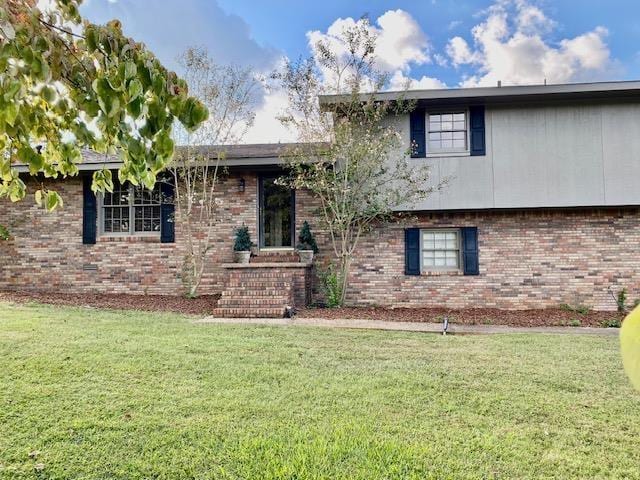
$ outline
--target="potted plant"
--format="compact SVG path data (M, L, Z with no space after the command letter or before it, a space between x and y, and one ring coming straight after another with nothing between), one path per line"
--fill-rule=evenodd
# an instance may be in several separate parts
M311 264L313 262L314 254L318 253L318 249L316 241L310 229L308 222L304 220L298 238L298 243L296 247L300 258L300 261L307 264Z
M248 227L244 225L237 229L235 233L234 249L235 259L236 263L247 264L249 263L251 254L251 247L252 245Z

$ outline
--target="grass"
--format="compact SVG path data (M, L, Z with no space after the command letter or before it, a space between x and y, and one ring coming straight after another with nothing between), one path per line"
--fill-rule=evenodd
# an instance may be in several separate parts
M353 478L640 478L640 395L629 386L620 367L617 338L571 335L440 336L415 333L192 324L190 318L169 314L152 314L0 303L0 478L112 479L237 478L286 479Z

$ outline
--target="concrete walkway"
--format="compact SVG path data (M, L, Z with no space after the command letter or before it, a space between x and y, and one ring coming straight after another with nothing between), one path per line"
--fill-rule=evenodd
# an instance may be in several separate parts
M196 321L195 324L239 324L277 326L298 326L336 328L382 330L442 333L442 323L402 322L372 320L304 318L225 318L207 317ZM533 333L556 334L578 334L616 336L620 333L618 328L568 327L515 327L496 325L475 325L449 324L448 333L459 334L510 334Z

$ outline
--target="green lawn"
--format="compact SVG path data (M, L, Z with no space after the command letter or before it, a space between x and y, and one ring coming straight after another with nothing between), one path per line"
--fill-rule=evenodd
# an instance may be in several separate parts
M640 395L632 390L622 373L616 337L530 335L456 336L392 332L192 324L190 318L180 316L0 303L0 478L128 478L291 478L571 478L640 478Z

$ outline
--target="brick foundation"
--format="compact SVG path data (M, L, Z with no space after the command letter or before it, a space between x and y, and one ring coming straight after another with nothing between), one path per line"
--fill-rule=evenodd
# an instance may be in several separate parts
M348 301L355 305L475 307L493 307L511 309L552 307L563 303L588 305L601 310L616 309L608 289L627 288L631 301L640 296L640 210L636 208L610 209L543 210L463 213L421 213L394 225L375 229L364 237L355 254ZM14 238L8 242L0 242L0 288L23 290L150 294L183 294L181 275L184 242L180 222L176 223L176 244L161 244L158 239L139 238L99 237L96 245L82 245L82 185L79 179L51 182L64 197L65 207L51 215L34 206L30 199L15 204L0 200L0 223L9 226ZM404 226L431 227L478 226L480 276L445 273L438 275L404 276ZM237 171L219 186L220 211L201 293L216 293L222 290L226 273L221 265L233 261L232 248L234 229L243 224L249 227L253 240L257 242L257 178L255 173ZM296 194L296 232L304 220L309 220L321 250L317 263L320 270L329 262L332 252L327 235L321 230L316 214L318 202L306 192ZM238 178L245 178L245 192L238 192ZM314 281L314 299L322 297Z

